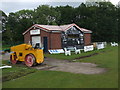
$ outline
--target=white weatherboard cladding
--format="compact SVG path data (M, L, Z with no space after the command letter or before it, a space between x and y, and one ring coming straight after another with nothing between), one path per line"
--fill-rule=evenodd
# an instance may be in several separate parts
M39 36L32 36L32 44L33 48L36 44L36 43L40 43L40 48L41 46L41 37Z
M38 29L34 30L32 30L30 31L30 35L33 35L40 34L40 30Z

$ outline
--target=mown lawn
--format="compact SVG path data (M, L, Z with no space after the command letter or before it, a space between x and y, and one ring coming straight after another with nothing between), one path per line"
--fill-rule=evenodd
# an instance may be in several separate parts
M12 68L9 68L5 69L7 68L3 69L2 76L2 80L3 82L12 80L20 77L25 76L29 74L33 73L37 71L36 69L32 69L22 64L18 64L16 65L12 65ZM11 64L7 61L3 61L3 64L6 64L11 66Z
M99 50L94 49L93 51L83 53L85 52L82 50L81 49L81 54L75 54L73 51L71 56L65 56L65 54L45 54L45 57L56 58L56 59L65 60L73 60L82 56L93 55L91 54L99 53L97 54L102 53L109 52L111 50L111 46L109 45L108 44L107 48Z
M88 58L84 58L76 61L80 62L90 62L95 63L99 65L99 67L103 67L107 69L107 72L106 72L102 74L87 75L83 74L76 74L67 72L53 71L44 71L36 70L35 72L19 78L8 81L3 82L3 88L118 88L118 47L112 47L108 46L108 48L98 51L89 52L80 54L81 55L73 55L69 57L70 56L58 55L45 55L47 56L60 59L62 58L63 59L71 60L76 58L77 57L84 55L88 55L92 53L99 53L99 54ZM6 73L12 71L10 68L8 72L7 69L3 69L3 72L6 76L5 72ZM14 69L19 67L15 66L17 67L13 67ZM25 70L24 72L26 72Z

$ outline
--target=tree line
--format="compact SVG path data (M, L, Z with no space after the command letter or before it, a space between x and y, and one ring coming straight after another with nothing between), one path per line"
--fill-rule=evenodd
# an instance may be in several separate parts
M2 38L3 44L16 44L23 43L24 41L24 39L22 33L34 24L54 25L61 25L74 23L83 28L85 28L91 30L92 30L92 42L101 41L114 42L112 41L118 42L118 33L120 32L119 27L120 29L120 7L118 6L113 5L111 2L95 2L94 4L82 3L77 7L73 7L68 5L64 6L60 6L54 7L47 5L41 5L36 8L37 9L31 10L21 10L17 12L13 13L14 12L8 14L8 17L3 11L1 15L5 17L5 19L3 19L2 32Z

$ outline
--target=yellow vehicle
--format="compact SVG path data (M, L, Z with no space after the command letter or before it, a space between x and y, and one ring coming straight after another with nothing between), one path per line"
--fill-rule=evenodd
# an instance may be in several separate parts
M37 47L33 48L31 45L27 44L19 44L21 45L14 46L10 48L12 52L10 56L10 61L12 64L16 64L18 61L25 62L25 64L29 67L33 66L34 65L43 63L44 59L43 52L43 50Z

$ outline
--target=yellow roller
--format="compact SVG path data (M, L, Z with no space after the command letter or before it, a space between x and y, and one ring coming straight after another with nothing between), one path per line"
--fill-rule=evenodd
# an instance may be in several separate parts
M15 64L19 61L25 62L25 64L29 67L30 67L37 64L38 62L38 64L43 63L44 59L43 50L38 48L36 49L31 46L32 45L26 44L19 44L21 45L14 46L10 48L13 53L11 53L10 58L11 63L14 64Z

